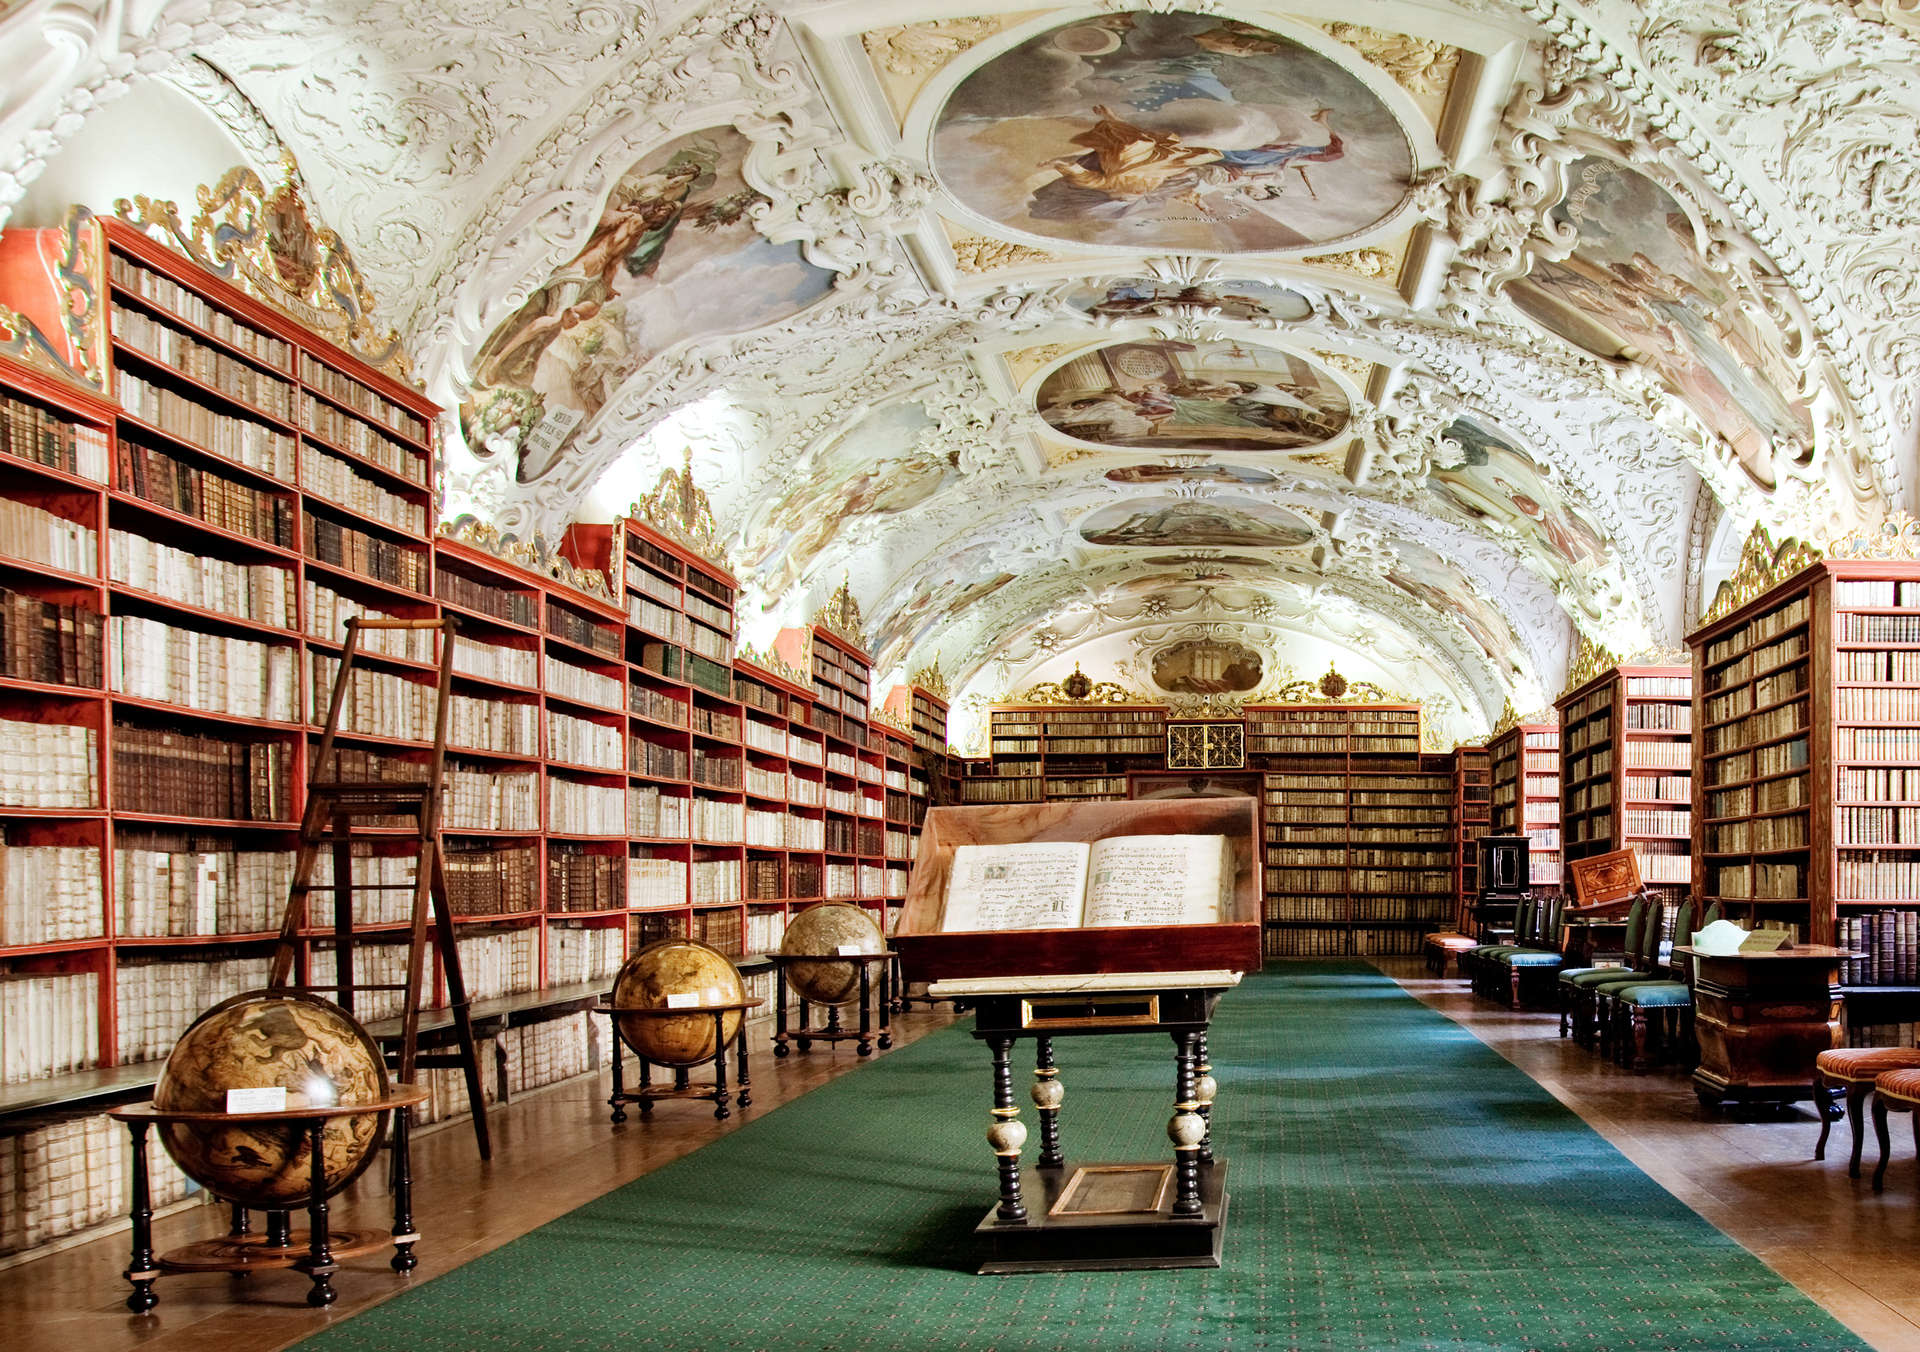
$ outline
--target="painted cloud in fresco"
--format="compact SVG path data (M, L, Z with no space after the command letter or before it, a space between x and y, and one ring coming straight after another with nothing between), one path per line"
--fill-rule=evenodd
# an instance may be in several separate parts
M1099 446L1158 450L1283 451L1321 444L1344 429L1352 412L1346 395L1330 377L1302 358L1273 349L1224 341L1193 343L1159 340L1110 344L1076 356L1044 377L1036 396L1037 412L1056 431Z
M630 373L667 347L690 338L749 330L792 315L827 293L836 274L806 262L797 243L774 244L757 233L748 216L768 199L747 184L741 173L749 142L730 127L685 135L636 162L616 182L598 222L583 247L485 340L469 365L474 377L460 416L469 446L515 456L521 481L539 479L560 463L577 429L591 421Z
M1235 464L1211 464L1192 466L1141 464L1108 470L1104 477L1111 482L1129 484L1176 482L1231 484L1251 486L1268 484L1275 481L1275 476L1267 471L1254 467Z
M1456 617L1498 670L1513 676L1522 675L1521 647L1508 619L1492 602L1474 590L1465 574L1454 564L1424 546L1406 538L1397 538L1393 544L1400 558L1387 575L1388 582L1439 613Z
M1605 157L1589 156L1570 166L1568 195L1551 214L1580 233L1571 256L1558 261L1535 258L1528 275L1508 286L1519 308L1561 337L1605 359L1644 361L1660 374L1731 448L1750 476L1764 488L1775 484L1775 442L1810 446L1813 428L1807 403L1783 351L1784 340L1701 255L1690 220L1676 199L1646 176Z
M1604 534L1583 512L1571 505L1561 487L1546 480L1536 462L1508 440L1471 419L1460 418L1448 427L1445 436L1465 449L1464 461L1459 467L1433 471L1427 483L1435 493L1474 520L1490 521L1516 534L1517 538L1538 545L1553 576L1579 580L1606 563L1610 550Z
M1219 318L1240 321L1268 319L1295 323L1311 316L1312 306L1296 292L1277 285L1246 280L1212 281L1187 286L1141 278L1128 278L1102 286L1080 288L1066 296L1067 305L1098 318L1129 319L1218 310Z
M935 170L959 202L1014 230L1082 244L1223 253L1321 248L1379 225L1399 209L1410 183L1414 161L1407 134L1387 107L1355 76L1305 46L1245 23L1191 14L1130 13L1085 19L1040 34L985 62L960 82L937 118L932 144Z
M1112 546L1266 548L1292 548L1308 542L1315 536L1304 520L1293 513L1252 499L1224 497L1192 498L1152 497L1111 504L1087 516L1079 531L1088 543Z

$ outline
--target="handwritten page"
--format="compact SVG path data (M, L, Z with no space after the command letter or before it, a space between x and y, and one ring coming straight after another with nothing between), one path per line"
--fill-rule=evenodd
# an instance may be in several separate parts
M1090 846L1080 842L1029 842L997 845L963 845L954 850L942 927L943 932L1075 928L1081 924Z
M1230 845L1225 835L1123 835L1098 841L1092 847L1085 923L1090 927L1219 923L1222 919L1234 876Z

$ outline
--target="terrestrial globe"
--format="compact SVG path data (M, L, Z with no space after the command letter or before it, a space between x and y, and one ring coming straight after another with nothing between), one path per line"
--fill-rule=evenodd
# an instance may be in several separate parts
M234 996L204 1011L178 1040L157 1081L153 1104L162 1111L225 1112L228 1090L285 1087L287 1108L350 1106L385 1099L390 1083L385 1061L371 1037L346 1010L318 996L289 990L261 990ZM157 1128L161 1142L182 1171L217 1196L254 1209L291 1209L307 1206L313 1193L310 1136L302 1124L237 1122L233 1124L165 1123ZM375 1157L386 1114L370 1112L327 1120L321 1137L326 1195L335 1194L356 1178Z
M665 1010L689 1003L699 1006L745 1002L745 986L732 960L714 948L689 938L661 940L631 955L616 976L611 1000L615 1008ZM714 1018L709 1012L668 1017L618 1013L614 1019L623 1040L641 1057L656 1064L681 1067L697 1065L711 1060L739 1037L743 1011L733 1009L721 1015L721 1041L716 1046Z
M885 939L870 913L857 906L835 902L822 902L803 911L789 923L780 949L784 958L829 958L847 952L878 954L885 951ZM859 999L862 964L850 961L789 961L784 968L789 986L805 1000L824 1005L843 1005Z

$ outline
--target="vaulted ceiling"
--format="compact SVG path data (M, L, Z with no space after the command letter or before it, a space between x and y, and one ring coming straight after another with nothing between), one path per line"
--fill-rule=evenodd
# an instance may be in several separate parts
M314 213L341 234L446 416L444 506L522 537L617 512L690 456L748 592L747 637L808 616L846 578L886 678L937 662L972 705L1080 666L1154 695L1257 694L1326 665L1426 700L1440 732L1464 737L1557 691L1582 636L1622 654L1679 642L1752 523L1820 539L1910 501L1920 349L1920 25L1908 0L1434 0L1007 6L915 0L530 6L494 0L304 0L275 4L17 0L0 11L0 53L21 76L0 98L0 208L33 225L61 200L189 190L239 160L272 177L289 152ZM1214 655L1206 672L1171 659L1198 641Z

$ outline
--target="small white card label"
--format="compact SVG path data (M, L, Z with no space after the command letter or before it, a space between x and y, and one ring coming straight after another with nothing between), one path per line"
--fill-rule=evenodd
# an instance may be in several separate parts
M700 992L681 992L679 993L668 993L665 998L667 1009L698 1008L702 1002Z
M840 944L835 950L837 956L860 956L865 952L859 944Z
M226 1091L226 1112L235 1114L285 1111L287 1107L287 1089L281 1086L235 1089Z

